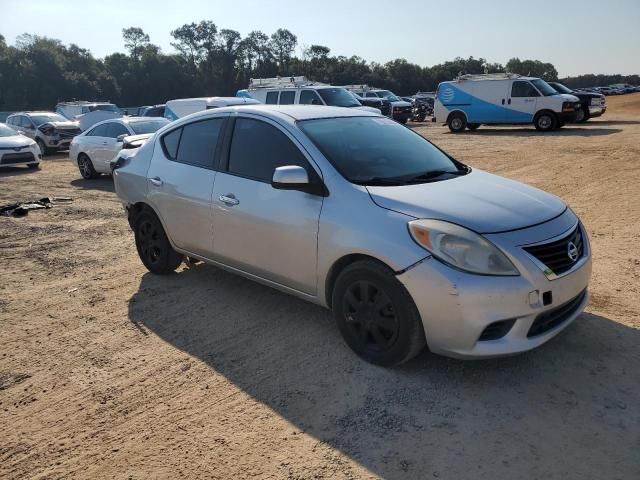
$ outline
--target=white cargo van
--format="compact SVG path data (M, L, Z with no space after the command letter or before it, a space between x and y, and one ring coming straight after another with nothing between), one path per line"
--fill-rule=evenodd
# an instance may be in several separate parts
M434 111L434 122L447 124L452 132L461 132L466 128L473 130L484 124L533 124L538 131L550 131L563 126L567 122L573 122L581 106L578 98L568 94L560 94L543 80L539 78L521 76L513 74L487 74L483 75L463 75L452 81L440 83L436 92Z
M372 107L364 106L344 88L311 81L303 76L293 76L291 77L279 77L259 79L251 79L248 89L240 90L235 94L239 97L258 99L261 103L285 105L292 104L323 105L358 109L380 114L380 110Z
M196 98L177 99L166 102L164 116L168 119L172 121L190 114L201 111L211 109L229 106L252 104L256 104L261 103L256 100L246 98L232 97L202 97Z

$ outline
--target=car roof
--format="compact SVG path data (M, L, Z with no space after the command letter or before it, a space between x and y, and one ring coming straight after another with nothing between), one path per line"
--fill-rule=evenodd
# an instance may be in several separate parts
M169 120L163 117L152 117L132 116L125 116L106 120L104 121L110 121L119 120L125 123L132 123L145 122L163 120Z
M351 117L360 116L381 117L381 115L363 110L351 108L313 105L302 105L298 104L290 105L277 105L258 104L254 105L243 105L224 107L212 110L208 110L192 114L183 118L195 119L196 118L205 118L219 114L230 113L250 113L280 119L289 123L293 121L326 118Z

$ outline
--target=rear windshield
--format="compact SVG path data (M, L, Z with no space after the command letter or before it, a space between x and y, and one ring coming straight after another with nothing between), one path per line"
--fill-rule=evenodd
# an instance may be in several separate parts
M450 158L421 136L409 129L390 119L378 117L341 117L299 121L298 125L341 174L352 183L367 184L374 184L383 180L392 180L405 177L411 177L434 171L456 172L459 168Z
M141 121L134 122L130 122L129 125L133 130L137 134L144 134L155 133L159 129L164 126L170 123L168 119L162 118L157 118L157 119Z

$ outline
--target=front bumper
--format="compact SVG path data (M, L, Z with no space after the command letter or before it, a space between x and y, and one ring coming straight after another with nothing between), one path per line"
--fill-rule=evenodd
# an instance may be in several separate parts
M558 119L560 122L565 123L570 123L574 122L577 118L578 114L577 110L572 110L574 111L563 111L559 113L557 113Z
M521 245L545 240L563 231L576 217L568 213L545 224L514 233L486 235L492 242L502 248L522 274L516 277L500 277L473 275L459 271L445 265L432 257L427 258L397 277L412 296L421 316L429 349L435 353L458 358L488 358L515 354L536 348L552 338L574 321L581 313L588 302L587 288L591 273L591 262L590 249L584 228L585 250L582 258L571 271L556 279L550 281L524 251ZM551 312L575 299L571 311L562 320L540 334L531 335L530 330L535 320L543 313ZM513 325L503 337L492 340L479 340L488 325L505 320L513 321ZM544 292L551 292L552 303L543 306Z
M598 117L603 115L606 111L606 106L590 106L589 109L589 113L590 117Z

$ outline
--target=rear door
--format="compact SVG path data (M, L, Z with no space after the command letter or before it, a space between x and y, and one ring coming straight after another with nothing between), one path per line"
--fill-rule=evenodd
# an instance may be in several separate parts
M532 121L537 109L537 100L540 94L534 86L530 82L523 80L513 80L509 96L507 100L510 110L511 121L515 123L528 123Z
M270 184L276 166L297 165L304 167L312 178L320 177L293 137L276 124L265 119L246 115L235 120L226 161L216 179L213 195L213 226L215 258L225 264L291 288L310 294L316 294L316 274L318 225L323 197L299 191L274 189Z
M227 116L216 117L192 122L172 130L163 135L156 146L148 173L149 202L154 206L164 225L169 237L177 247L191 253L205 257L212 257L212 219L211 198L217 167L219 145Z

